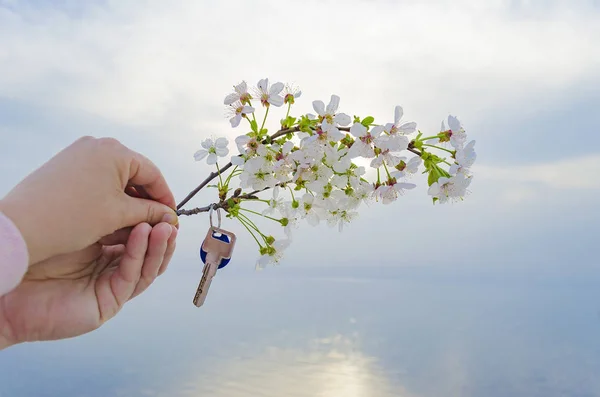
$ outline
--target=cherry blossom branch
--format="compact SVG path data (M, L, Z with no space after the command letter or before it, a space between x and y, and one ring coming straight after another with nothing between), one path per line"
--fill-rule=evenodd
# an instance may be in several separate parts
M184 198L177 206L177 215L193 215L190 213L183 213L186 212L197 210L197 209L186 211L180 209L190 200L202 189L215 178L220 174L224 173L228 169L232 166L231 161L221 168L216 172L211 172L207 178ZM294 127L292 128L280 130L271 136L270 139L272 140L287 134L296 132L300 131L300 127ZM205 212L209 210L207 209L199 212ZM204 208L209 208L207 207L201 207Z
M184 198L177 206L177 215L192 215L204 212L208 212L211 206L199 207L189 210L182 210L181 208L215 178L226 171L232 166L231 161L216 172L211 172L207 178ZM299 132L301 127L297 126L291 128L279 130L270 137L271 141L287 134ZM411 141L407 149L409 151L421 157L422 153L414 148L413 143L415 141ZM224 208L224 203L227 201L222 201L217 203L215 208ZM350 127L339 127L340 131L350 132ZM249 195L253 195L261 191L256 191L249 194ZM263 143L267 143L266 139Z

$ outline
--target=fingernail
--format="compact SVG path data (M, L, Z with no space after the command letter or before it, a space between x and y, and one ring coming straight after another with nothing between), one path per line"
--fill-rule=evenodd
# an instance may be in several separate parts
M174 213L166 213L163 217L162 221L168 223L172 225L177 225L178 223L178 218L176 214Z

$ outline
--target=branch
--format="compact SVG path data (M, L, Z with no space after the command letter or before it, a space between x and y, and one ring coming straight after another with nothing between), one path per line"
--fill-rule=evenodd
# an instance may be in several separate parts
M223 173L232 166L231 161L221 168L220 168L218 172L213 172L197 187L184 198L177 206L177 210L179 210L192 198L203 188L211 181L219 175ZM269 138L272 140L287 134L297 132L300 130L299 127L295 127L287 129L278 131ZM263 143L266 143L266 139ZM205 212L204 210L200 212ZM180 214L180 211L177 213Z
M191 215L209 211L210 206L196 208L189 210L182 210L181 208L212 180L227 170L233 165L230 161L217 172L211 172L207 178L183 199L177 206L177 215ZM289 133L294 133L300 131L299 125L288 129L280 130L273 134L270 138L271 141ZM407 150L421 157L421 152L415 149L412 142L409 145ZM222 201L217 204L215 208L224 208L225 201ZM350 127L339 127L340 131L350 132ZM248 194L250 196L260 192L259 190ZM268 143L267 138L262 143ZM240 196L241 199L244 196Z
M228 201L229 199L223 200L218 203L212 204L207 206L194 208L189 210L178 210L177 213L178 216L184 215L189 216L209 211L212 205L214 205L213 209L217 209L221 208L227 211L229 207ZM266 187L266 188L241 195L231 197L238 203L242 200L254 200L259 199L255 195L263 191L270 189L270 187ZM281 186L285 185L285 183L281 183L275 186Z

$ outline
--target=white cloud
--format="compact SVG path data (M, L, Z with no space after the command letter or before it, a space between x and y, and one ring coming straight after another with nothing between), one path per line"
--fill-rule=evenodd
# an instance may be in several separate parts
M370 112L375 116L391 117L394 104L404 105L408 116L427 128L437 128L440 119L450 112L460 114L468 122L496 113L498 107L543 106L546 101L554 100L566 89L598 77L600 58L595 39L600 36L600 14L581 2L556 2L549 7L530 2L486 1L367 1L303 1L235 1L223 2L108 1L105 5L89 5L82 14L74 17L60 11L39 10L18 5L0 10L0 91L5 95L60 106L74 107L122 122L154 126L230 131L222 116L221 100L231 85L244 78L253 82L265 76L298 82L307 96L302 109L309 110L312 99L326 98L333 92L340 94L345 112Z
M488 181L498 181L514 183L524 183L533 185L549 187L555 189L600 189L600 154L592 155L545 163L529 165L486 166L482 165L477 165L477 173L480 178L484 178ZM532 191L530 187L524 194L530 195Z

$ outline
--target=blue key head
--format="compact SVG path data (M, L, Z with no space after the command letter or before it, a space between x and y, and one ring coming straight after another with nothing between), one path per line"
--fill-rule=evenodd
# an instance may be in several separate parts
M229 237L225 234L221 233L214 233L213 231L212 236L214 238L220 240L227 243L230 243ZM229 259L222 259L220 265L219 263L218 269L220 269L224 267L230 262L231 258L227 258ZM203 263L206 263L206 256L207 254L201 246L200 251L200 256Z

